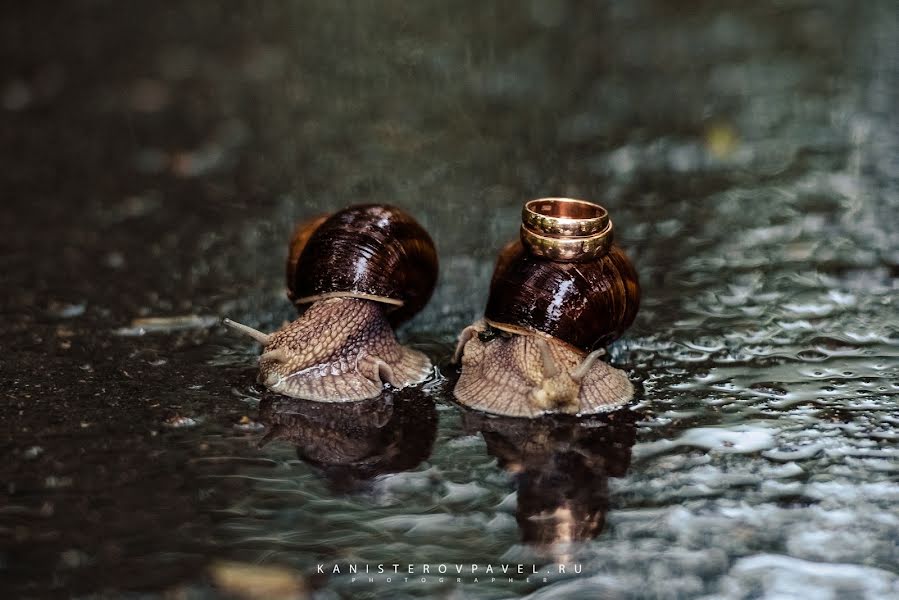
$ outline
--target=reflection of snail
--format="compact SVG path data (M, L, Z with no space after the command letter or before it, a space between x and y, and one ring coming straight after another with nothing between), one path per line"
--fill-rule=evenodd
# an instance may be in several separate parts
M625 253L612 242L612 224L604 208L579 200L548 198L525 204L520 239L508 244L501 252L493 275L484 319L462 331L456 353L457 360L461 358L462 372L453 394L461 404L495 414L535 417L545 413L591 414L619 406L632 397L633 388L624 373L598 360L604 346L621 336L637 315L640 292L636 273Z
M376 397L382 392L384 382L400 388L422 382L432 369L429 359L422 353L398 344L392 328L417 313L427 302L435 286L438 268L435 247L429 235L411 216L397 208L384 205L359 205L302 223L296 230L290 244L287 276L289 296L301 313L298 319L272 334L266 334L227 319L224 323L259 341L265 347L260 359L259 381L275 392L289 396L327 402L350 401Z
M434 402L419 393L414 398L402 399L386 394L379 398L350 403L327 404L266 394L260 403L260 420L270 428L259 445L264 445L275 439L281 439L295 445L300 459L318 468L337 489L346 490L356 487L359 483L383 474L400 472L412 469L429 457L436 435L438 419Z
M585 540L600 535L609 506L608 477L622 477L629 467L632 447L636 440L635 414L626 410L578 420L567 417L545 417L529 420L488 416L466 409L463 413L463 422L466 432L480 432L486 441L488 453L497 458L498 465L515 476L518 496L516 519L521 530L523 542L540 545Z

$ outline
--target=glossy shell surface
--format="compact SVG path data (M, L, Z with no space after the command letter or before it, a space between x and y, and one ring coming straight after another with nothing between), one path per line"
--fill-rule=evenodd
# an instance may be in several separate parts
M406 212L394 206L369 204L353 206L335 213L310 220L298 227L291 242L287 278L290 298L300 309L302 304L324 297L339 295L370 297L392 305L388 310L388 318L393 325L403 322L421 310L431 296L436 283L438 268L437 254L432 239L422 226Z
M613 245L605 256L589 262L568 263L548 260L528 253L519 240L506 246L501 253L492 279L485 317L491 325L503 325L512 330L542 332L585 352L604 346L619 338L632 323L639 307L640 290L637 274L629 259L618 246Z

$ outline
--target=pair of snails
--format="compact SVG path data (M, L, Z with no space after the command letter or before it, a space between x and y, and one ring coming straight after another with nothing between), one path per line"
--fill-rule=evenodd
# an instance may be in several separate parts
M508 244L498 257L484 318L462 331L454 358L463 366L453 394L460 404L486 412L508 416L535 417L549 413L590 414L614 409L631 399L634 390L625 373L598 360L604 346L620 337L636 316L639 300L638 276L626 255L612 241L612 224L605 209L594 203L552 197L525 204L520 239ZM263 345L258 381L278 394L322 402L358 401L379 396L385 383L399 389L423 382L433 370L427 355L398 343L393 328L423 309L435 287L438 268L437 252L429 234L407 212L389 205L358 205L299 224L291 238L287 266L288 296L300 312L299 318L270 335L225 318L225 324L246 334Z

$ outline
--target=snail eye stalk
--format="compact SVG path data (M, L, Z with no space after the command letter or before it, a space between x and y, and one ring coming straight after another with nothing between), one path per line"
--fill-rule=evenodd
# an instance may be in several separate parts
M269 345L271 338L271 336L253 328L227 318L224 318L223 324L254 339L263 345Z

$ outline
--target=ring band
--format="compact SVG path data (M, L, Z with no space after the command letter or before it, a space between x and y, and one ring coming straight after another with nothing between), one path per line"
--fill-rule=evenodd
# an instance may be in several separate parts
M588 261L604 256L611 247L613 240L613 225L605 208L597 204L581 200L566 198L543 198L527 202L522 209L522 224L520 230L521 241L532 254L552 260L565 262Z
M607 228L609 221L608 211L600 205L582 200L567 198L542 198L526 202L522 210L522 223L529 229L538 234L551 237L579 237L595 235L603 231Z
M576 237L552 237L541 235L530 230L522 224L520 232L522 242L529 249L532 254L556 261L566 262L589 261L600 257L606 254L612 245L613 237L612 223L610 221L606 229L596 235Z

